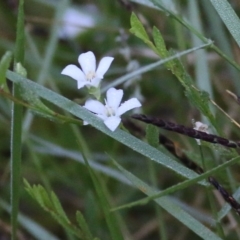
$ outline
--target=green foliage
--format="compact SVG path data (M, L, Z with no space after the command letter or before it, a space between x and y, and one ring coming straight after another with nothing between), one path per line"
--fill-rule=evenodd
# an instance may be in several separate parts
M196 176L196 173L180 164L163 153L136 138L130 134L119 129L113 132L106 128L102 121L83 107L50 90L40 85L18 75L17 75L10 71L8 71L7 74L8 78L15 83L21 84L20 85L25 88L27 86L30 91L33 91L34 94L58 106L67 112L87 122L100 131L137 152L164 166L165 167L177 172L179 174L183 176L188 178ZM202 181L201 184L206 185Z
M224 23L228 29L239 46L240 46L240 32L235 30L238 29L240 24L240 20L238 16L233 9L228 1L224 0L211 0L211 2L214 7L218 13Z
M137 37L141 39L155 52L157 52L157 50L154 45L149 38L147 32L146 32L144 27L137 17L133 12L130 19L131 27L130 32L137 36Z
M165 63L166 68L174 74L185 89L185 94L193 105L198 108L201 113L208 118L212 125L216 127L215 119L209 108L209 100L203 92L198 90L194 85L188 73L187 73L179 59L175 59ZM170 51L167 50L166 45L162 36L159 30L155 26L153 29L153 37L155 45L154 47L151 47L160 57L165 58L174 55L174 52L170 50ZM132 18L135 19L131 21L132 26L131 31L132 32L150 46L154 45L146 41L146 35L140 22L133 13Z
M159 144L159 129L156 127L152 125L147 125L146 130L146 138L149 144L150 145L156 148L158 148Z
M85 162L87 166L88 170L94 185L96 193L97 193L99 201L100 201L106 220L111 236L112 239L121 240L123 240L123 237L121 233L115 213L110 212L110 206L108 198L108 193L106 187L102 184L100 179L94 172L89 165L89 164L86 158L84 157Z
M18 228L17 221L19 208L20 192L21 165L22 141L22 121L23 107L14 103L12 105L11 134L11 168L10 172L11 178L11 193L10 191L11 199L11 204L12 208L11 213L11 236L12 240L17 239L17 226ZM24 0L20 0L19 3L17 21L16 44L14 55L14 69L17 73L18 69L19 63L24 64L25 45L25 41L24 18L25 17L24 10ZM13 84L13 94L12 92L14 98L20 98L19 87L15 84Z
M186 225L193 231L204 239L220 240L222 238L220 238L212 232L199 222L197 221L193 218L176 204L168 197L163 197L155 200L157 204L167 211L168 211L181 222ZM142 181L142 180L138 178L115 162L117 166L132 183L141 191L145 194L149 196L156 194L156 190ZM144 200L140 203L144 205ZM145 201L146 204L148 202L146 201Z
M77 226L69 220L65 212L62 207L60 202L58 198L55 194L56 193L52 192L49 194L47 192L41 185L35 185L31 186L27 181L28 180L24 179L25 188L27 192L31 195L33 199L35 199L42 208L47 212L64 228L80 239L86 240L90 240L94 239L91 234L88 226L82 214L78 211L77 210L76 216L77 222L79 226Z
M9 70L10 63L12 59L12 53L9 51L7 51L2 57L0 63L0 88L7 92L9 92L6 82L6 72L8 68Z
M75 2L76 6L66 0L62 0L55 4L51 1L26 1L20 0L18 6L10 1L0 1L0 89L1 183L4 187L0 200L1 212L0 218L3 225L8 226L11 215L12 240L18 239L17 233L24 239L33 238L38 240L79 239L132 239L136 238L157 239L239 239L238 228L230 229L232 222L239 223L238 217L227 203L220 207L206 178L213 176L238 200L240 195L238 179L238 152L215 144L202 142L202 151L207 171L200 175L180 163L181 157L186 157L196 163L200 162L200 154L196 140L147 125L140 124L126 115L122 116L123 126L112 133L100 119L82 107L89 96L86 89L76 89L76 82L59 73L68 64L78 65L77 57L83 52L94 51L97 63L104 56L114 56L114 61L97 92L92 91L93 95L102 98L110 87L125 89L124 98L136 97L142 100L142 113L155 116L191 127L193 118L198 121L202 118L208 122L211 131L219 130L221 136L236 141L240 138L238 110L239 106L224 93L227 88L239 95L240 91L239 71L240 67L236 60L238 50L234 40L239 46L239 19L236 14L240 9L237 4L231 6L226 0L195 1L194 10L192 1L148 0L123 1L123 5L116 5L111 0L96 1L92 3L98 11L93 12L85 7L90 1ZM82 30L77 37L61 39L58 34L64 23L64 12L70 5L93 18L96 23L93 27L83 27L84 20L72 25ZM159 144L159 132L172 142L171 148ZM204 49L204 68L199 62L199 49ZM208 200L206 188L216 209L214 214ZM194 12L199 14L198 22L202 28L195 24ZM157 226L153 229L148 227L153 218ZM12 59L11 52L14 56L13 72L9 70ZM21 181L22 175L26 178L24 190ZM218 109L214 109L210 104L213 100ZM76 210L76 202L81 208L81 212ZM83 121L87 121L89 125L83 127ZM29 194L39 206L34 205ZM198 80L207 83L200 86ZM14 108L8 107L11 100ZM220 233L218 226L226 232ZM3 238L10 238L1 232ZM129 15L131 27L129 34ZM225 218L230 212L232 217ZM32 182L41 184L32 186ZM22 205L18 204L20 196ZM11 179L9 184L9 171Z

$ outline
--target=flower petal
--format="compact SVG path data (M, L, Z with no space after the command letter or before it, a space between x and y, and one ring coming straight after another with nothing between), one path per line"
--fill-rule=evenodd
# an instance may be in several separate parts
M117 110L116 114L117 116L121 116L124 113L134 108L136 108L142 106L140 102L139 102L137 98L133 98L129 100L124 102Z
M78 89L79 89L85 86L86 85L90 84L89 83L88 81L77 81Z
M100 102L99 101L90 99L91 100L87 100L84 106L85 108L94 113L102 115L106 115L105 106Z
M93 80L92 78L91 85L97 88L99 86L101 79L102 78L95 77Z
M107 92L106 94L107 100L107 104L114 109L115 112L119 106L123 96L123 90L120 89L118 90L114 88L110 88Z
M111 131L115 131L116 127L117 128L121 121L120 117L112 116L110 117L108 117L104 122L104 123Z
M87 81L86 80L84 73L81 70L81 69L76 66L71 64L71 65L66 66L62 71L61 74L66 75L70 77L79 82L81 81L83 82Z
M85 53L79 55L78 60L79 63L85 75L89 74L89 72L95 73L96 69L96 59L94 54L92 53L94 52L89 51Z
M102 79L104 75L107 71L109 68L111 64L114 59L113 57L104 57L104 59L103 57L99 63L96 73L96 76Z

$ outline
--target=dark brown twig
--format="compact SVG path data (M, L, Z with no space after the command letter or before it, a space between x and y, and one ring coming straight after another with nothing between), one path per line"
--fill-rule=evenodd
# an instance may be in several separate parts
M208 180L220 193L227 203L229 203L234 210L235 210L238 215L240 215L240 205L231 194L229 194L227 190L222 187L216 179L211 176L208 179Z
M240 147L240 142L236 142L220 137L216 135L210 134L190 128L186 127L182 125L176 124L172 122L166 121L159 118L154 117L150 117L142 114L136 114L132 115L132 118L157 126L164 129L182 134L193 138L198 139L209 142L222 145L231 148L236 148Z

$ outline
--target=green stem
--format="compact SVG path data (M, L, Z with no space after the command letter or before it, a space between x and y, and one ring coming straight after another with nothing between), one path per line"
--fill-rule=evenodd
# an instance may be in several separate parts
M222 239L225 239L224 232L222 227L219 221L218 220L218 215L215 203L214 204L214 200L209 188L207 186L206 191L207 197L213 214L214 218L216 221L216 226L218 234ZM202 148L200 144L199 147L201 157L202 163L202 165L205 172L207 170L205 160L203 154Z
M18 212L19 198L20 198L19 194L20 186L19 188L20 183L21 161L21 145L22 123L22 106L21 106L14 103L12 105L12 111L11 132L11 207L12 205L11 214L12 236L12 240L16 240L17 220ZM17 98L19 94L18 89L18 85L17 87L14 83L13 90L13 95Z
M18 219L19 203L20 195L20 186L21 164L21 148L22 126L22 116L23 110L22 106L13 102L12 105L11 128L11 188L10 192L11 198L11 228L12 226L11 235L12 233L11 239L16 240L17 227ZM17 29L16 42L14 64L14 71L17 71L17 64L20 63L22 64L24 60L24 0L20 0L19 4L18 13ZM13 86L13 97L21 100L19 85L14 83Z

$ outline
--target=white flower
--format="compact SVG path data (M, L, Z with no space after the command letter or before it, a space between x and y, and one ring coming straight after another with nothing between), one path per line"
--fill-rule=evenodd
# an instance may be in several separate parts
M105 125L112 131L113 131L117 128L121 121L121 120L120 116L124 113L134 108L140 107L141 105L137 98L131 98L130 100L126 101L120 105L123 95L123 90L116 90L115 88L111 88L107 91L106 95L107 97L105 100L105 105L100 102L96 100L87 100L87 101L84 106L86 108L90 111L94 113L100 118L103 120Z
M198 121L193 124L195 125L194 129L202 132L209 133L208 130L208 125L204 124L201 122ZM196 140L199 146L201 144L199 139L196 139Z
M67 8L62 16L61 23L58 30L58 34L60 38L65 39L73 39L77 36L87 28L93 27L96 23L96 19L95 21L97 15L95 9L93 9L93 6L87 5L78 9L76 6L74 7Z
M61 74L67 75L68 76L76 80L78 84L78 89L79 89L85 86L89 87L93 87L97 88L98 87L101 80L106 72L110 66L114 58L112 57L106 57L102 58L97 69L96 68L96 60L94 54L90 51L79 55L78 60L79 63L81 67L81 69L76 66L71 64L67 66L62 70Z

